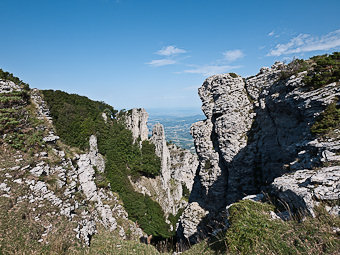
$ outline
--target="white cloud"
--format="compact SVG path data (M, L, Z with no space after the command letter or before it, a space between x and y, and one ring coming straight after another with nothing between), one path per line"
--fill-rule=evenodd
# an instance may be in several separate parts
M153 61L146 63L152 66L158 67L160 66L171 65L176 63L176 61L171 59L159 59L155 60L151 60Z
M221 65L207 65L205 66L200 66L193 69L184 70L183 73L190 73L197 74L201 74L205 76L210 76L215 74L229 72L227 71L234 69L242 67L240 66Z
M238 49L236 50L230 50L223 53L225 60L229 61L230 62L234 61L243 57L244 57L244 53L240 50Z
M335 31L334 31L320 37L314 37L308 34L301 34L291 39L288 43L284 44L277 44L274 49L271 50L266 56L279 56L289 54L299 53L306 52L328 50L333 49L340 46L340 29Z
M166 56L170 56L179 54L186 53L186 50L178 48L174 46L166 46L168 47L163 47L161 50L157 51L158 56L159 55Z
M270 31L272 32L268 33L268 36L272 36L276 33L274 31Z

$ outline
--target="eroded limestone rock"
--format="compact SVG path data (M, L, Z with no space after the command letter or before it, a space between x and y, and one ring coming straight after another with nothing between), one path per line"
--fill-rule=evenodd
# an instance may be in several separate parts
M132 109L126 113L125 118L125 122L128 129L132 131L132 135L135 142L140 136L141 141L147 140L148 138L148 129L147 124L148 114L145 110L144 108L134 108Z
M306 72L299 73L284 80L280 78L282 70L286 68L284 64L277 62L270 68L262 68L257 75L244 79L238 76L227 74L215 75L206 79L199 91L202 102L202 109L207 119L193 124L191 131L195 142L195 148L199 158L199 164L189 202L198 203L200 207L209 212L212 217L228 205L237 201L246 195L257 194L262 191L269 192L273 186L269 185L274 182L276 186L277 194L291 203L301 207L312 213L313 207L318 200L334 199L338 191L335 185L319 181L318 188L302 187L300 181L283 174L297 170L296 175L309 173L323 162L339 165L339 155L340 150L339 137L321 141L317 140L310 132L310 127L329 104L335 101L340 95L340 87L338 83L332 83L317 89L312 90L306 87L303 81ZM322 167L320 171L321 176L327 180L328 176L336 183L335 176L339 170L335 169L327 173L331 169ZM183 236L187 223L178 233L179 237ZM310 177L301 177L305 182ZM298 201L304 201L298 205ZM197 223L195 219L191 220Z

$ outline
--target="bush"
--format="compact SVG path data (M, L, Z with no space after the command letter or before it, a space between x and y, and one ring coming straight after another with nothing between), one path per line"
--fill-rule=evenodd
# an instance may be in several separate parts
M235 73L229 73L229 75L233 78L237 78L239 76Z
M139 171L147 176L155 176L160 174L161 167L161 163L160 159L155 153L155 145L151 143L148 141L143 141L142 144L141 154L141 158L138 171Z
M325 85L329 84L333 82L338 82L340 79L340 52L335 52L332 54L312 57L311 60L313 63L311 70L308 73L304 80L307 86L308 86L312 89L317 89Z
M295 59L288 64L287 64L281 72L280 75L279 80L285 80L290 77L290 76L295 75L301 72L306 71L310 68L310 63L302 59Z
M319 135L326 134L330 132L335 129L340 128L340 109L338 109L337 104L334 102L327 106L327 107L324 111L317 119L311 128L311 132L314 134Z
M188 202L190 195L190 191L187 187L183 181L182 186L182 195Z

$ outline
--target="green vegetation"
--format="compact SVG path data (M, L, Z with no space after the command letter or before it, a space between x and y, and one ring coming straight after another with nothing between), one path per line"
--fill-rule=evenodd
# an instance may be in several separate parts
M97 234L93 236L90 247L82 247L79 241L75 237L75 233L73 229L76 227L75 222L70 222L67 218L52 216L50 217L46 216L47 212L43 214L43 221L53 224L53 233L48 235L48 243L38 241L45 230L41 222L36 222L32 216L32 204L27 203L23 204L17 204L8 198L0 197L0 254L80 254L119 254L123 255L130 254L145 254L150 255L159 253L153 245L146 245L136 241L129 241L123 240L118 236L107 230L102 227L99 228ZM42 211L42 208L37 209Z
M324 135L328 134L335 129L339 129L340 127L340 110L337 106L336 102L334 102L327 106L327 107L321 115L317 118L315 122L311 128L311 132L316 135Z
M46 221L54 225L54 233L50 235L48 244L42 244L38 241L45 230L41 223L37 223L31 216L32 212L31 204L25 202L24 204L17 204L12 200L8 198L0 197L0 218L1 222L0 227L0 254L66 254L66 251L80 247L80 243L75 239L73 228L77 227L68 221L68 220L61 217L59 218L48 218L45 211L44 216Z
M304 80L307 86L311 87L312 89L316 89L333 82L339 82L340 78L340 52L335 52L329 55L328 54L319 56L312 57L310 60L312 61L312 68L309 70L307 75Z
M317 89L325 85L329 84L333 82L338 82L340 79L340 52L335 52L332 54L328 54L319 56L315 56L307 60L299 59L295 59L284 67L280 74L279 80L284 80L303 71L307 71L307 75L303 79L304 83L311 89Z
M160 159L155 153L155 145L151 143L148 141L143 141L142 143L141 156L141 161L139 161L139 171L148 176L154 176L159 175L161 167L161 164Z
M269 212L275 209L273 205L245 200L234 204L229 210L230 215L228 219L230 224L230 228L216 240L210 243L210 247L219 252L225 252L228 254L320 254L335 254L338 250L340 246L340 240L333 231L332 227L339 226L340 220L338 217L330 216L322 207L318 208L316 218L306 218L304 221L300 222L294 220L286 222L271 219Z
M213 167L213 166L210 160L209 159L205 161L204 169L209 169Z
M235 73L229 73L229 75L233 78L237 78L239 76Z
M182 193L183 199L184 197L187 201L189 200L190 192L188 188L186 187L185 183L182 183Z
M13 148L17 150L21 150L25 151L29 150L33 150L43 145L42 136L43 138L43 131L31 127L37 125L32 125L33 123L37 123L38 121L29 106L29 96L27 91L15 91L10 93L4 93L0 94L0 135L6 134L5 135L0 143L4 141L8 144Z
M295 75L301 72L306 71L310 68L310 64L309 62L302 59L295 59L288 64L287 64L281 72L280 75L279 80L284 80L288 78L293 75Z
M101 229L100 229L98 234L94 236L91 242L91 246L88 248L86 248L79 252L74 252L73 254L103 254L126 255L133 255L137 254L148 255L155 255L159 253L154 246L150 245L143 244L139 242L135 241L128 241L120 239L119 237L113 238L111 232Z
M180 217L183 213L184 212L184 208L180 208L182 209L179 209L176 215L174 215L170 213L169 218L168 216L168 220L172 223L171 224L173 227L173 234L175 234L176 230L176 224L178 221Z
M61 91L45 90L43 92L44 97L48 104L52 117L53 115L54 122L57 132L60 136L62 141L71 146L77 147L81 149L85 149L89 146L88 142L90 135L95 134L97 125L102 124L103 120L101 115L104 111L109 112L112 117L117 111L110 106L102 102L94 101L90 100L86 97L73 94L69 94Z
M15 77L12 73L6 72L1 69L0 70L0 79L3 80L8 80L13 82L18 85L23 86L21 87L25 90L27 90L29 89L29 85L26 83L25 83L17 77Z
M148 196L135 192L127 176L137 177L140 175L154 176L159 174L160 168L160 160L155 154L155 146L146 141L142 143L142 150L137 143L133 143L131 131L126 129L123 123L115 118L117 111L110 106L102 102L97 102L81 96L58 91L47 90L43 91L44 97L49 106L57 132L63 142L69 145L84 149L88 148L88 142L90 135L95 134L98 139L98 148L100 153L106 157L106 162L105 175L111 185L111 189L115 192L117 192L122 200L131 220L136 221L146 233L155 237L169 237L173 234L169 231L169 225L165 223L165 217L160 205ZM103 111L109 112L110 117L106 124L101 115ZM102 180L104 187L106 183ZM119 115L123 115L122 111Z

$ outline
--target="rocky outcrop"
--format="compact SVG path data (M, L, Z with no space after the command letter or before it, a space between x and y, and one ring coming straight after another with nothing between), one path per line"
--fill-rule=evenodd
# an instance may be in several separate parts
M183 197L183 185L185 189L191 191L193 183L193 178L197 168L198 162L197 157L188 151L180 149L173 145L167 145L165 136L164 127L158 123L153 127L152 136L148 139L148 129L147 125L148 115L144 109L140 109L134 108L134 109L127 111L123 117L125 121L127 128L132 131L134 141L140 140L140 146L142 146L142 141L148 140L152 143L155 145L155 152L161 161L160 175L153 178L142 176L136 180L130 180L135 190L140 193L148 195L154 200L158 202L167 216L170 214L176 215L181 208L185 207L187 203L186 198Z
M191 192L193 187L194 179L198 165L198 159L196 155L185 149L180 148L173 144L168 144L168 148L170 152L171 170L171 178L181 183L182 185L182 189L184 189L184 185L189 192Z
M193 214L191 206L186 207L180 222L179 236L186 239L195 240L204 219L210 218L212 222L225 207L247 195L260 193L262 191L271 192L274 186L276 196L300 208L303 203L310 214L315 203L308 200L323 200L327 198L339 199L334 195L338 194L338 168L321 168L320 174L331 181L320 182L320 177L317 184L312 182L316 167L320 167L321 163L331 159L338 160L337 154L339 150L337 143L339 136L333 140L326 143L316 139L309 130L316 118L326 107L340 96L340 87L336 82L315 90L306 87L302 80L306 73L302 72L285 79L280 79L282 70L286 68L284 64L277 62L270 68L263 68L256 76L245 79L233 74L224 74L212 76L205 81L199 90L199 94L202 101L202 109L207 119L194 124L191 130L195 142L195 146L199 159L199 165L189 202L194 203L197 210L206 212L198 214L203 218L198 221L189 216ZM283 176L283 174L299 170L294 175ZM200 222L198 226L192 222ZM317 189L318 184L323 187Z
M37 118L41 120L45 120L50 124L52 125L52 117L50 116L50 112L48 107L46 103L43 99L38 89L32 89L30 94L32 101L35 105L36 106L36 110Z
M150 142L155 145L155 153L161 160L161 168L160 175L153 178L141 177L132 183L136 191L151 196L154 200L158 202L167 216L170 214L176 215L180 209L186 206L187 202L184 196L184 186L190 192L192 188L193 178L197 168L198 162L197 157L186 150L181 149L174 145L167 145L163 126L159 123L154 126Z
M148 129L147 124L148 114L145 110L144 108L134 108L128 111L127 111L125 115L124 115L126 126L128 129L132 131L132 135L135 142L138 138L140 138L142 142L143 141L148 139Z
M22 87L19 85L11 81L7 80L1 80L0 78L0 93L10 93L16 91L22 91Z
M276 178L272 184L273 188L273 193L277 195L279 199L286 202L289 206L290 210L294 211L298 210L301 214L306 212L314 216L316 215L312 209L322 201L331 203L325 208L332 214L340 216L340 206L335 204L340 198L340 166L334 166L332 167L327 167L315 170L299 170L291 174L287 174L280 177Z
M103 173L105 169L105 163L104 158L100 153L99 155L97 144L97 140L96 136L92 135L91 134L89 141L90 149L88 155L92 165L94 165L99 172L99 173Z
M22 203L29 208L30 217L39 225L43 226L45 230L38 242L48 242L48 236L58 228L51 222L69 221L69 226L74 226L75 235L89 246L92 237L97 231L99 225L124 239L129 237L137 240L144 235L143 231L134 223L128 220L128 215L118 198L108 187L98 187L96 178L105 170L105 162L103 156L98 153L96 136L91 136L89 141L90 147L88 152L78 155L68 149L60 142L55 142L60 138L54 134L53 123L39 90L30 90L31 101L36 108L36 117L40 119L39 126L30 128L36 128L42 131L44 135L41 139L41 148L33 155L21 150L13 151L5 148L0 155L0 196L13 200L15 205L20 208ZM10 91L6 86L10 84L12 89L18 89L10 83L0 84L1 91ZM4 140L4 144L0 143L1 148L9 147ZM46 225L46 217L50 217L50 224Z
M34 209L36 212L35 220L39 223L41 217L45 215L37 212L47 206L55 217L64 216L70 221L78 225L74 230L78 238L82 240L85 244L89 245L93 235L97 233L97 225L100 224L110 231L117 231L122 239L126 238L125 231L132 232L136 238L143 236L142 230L137 227L136 224L128 220L128 215L115 194L111 192L109 188L100 188L96 185L95 168L100 169L104 164L103 159L100 154L96 154L96 160L92 161L94 152L97 151L95 137L91 137L90 142L91 148L89 152L76 157L72 160L77 164L74 166L71 160L65 157L65 153L61 153L56 148L53 157L58 157L61 162L57 165L52 165L48 162L43 160L32 167L29 165L17 168L12 168L16 175L21 172L23 177L12 180L13 176L8 173L12 170L2 168L2 172L6 172L6 178L4 183L0 183L0 196L15 197L14 189L28 187L28 192L24 195L16 197L16 201L26 201L35 208L42 208L38 210ZM54 180L58 188L54 188L47 180ZM49 229L49 232L53 229L52 225ZM6 184L10 181L11 187ZM120 225L117 222L119 219Z

